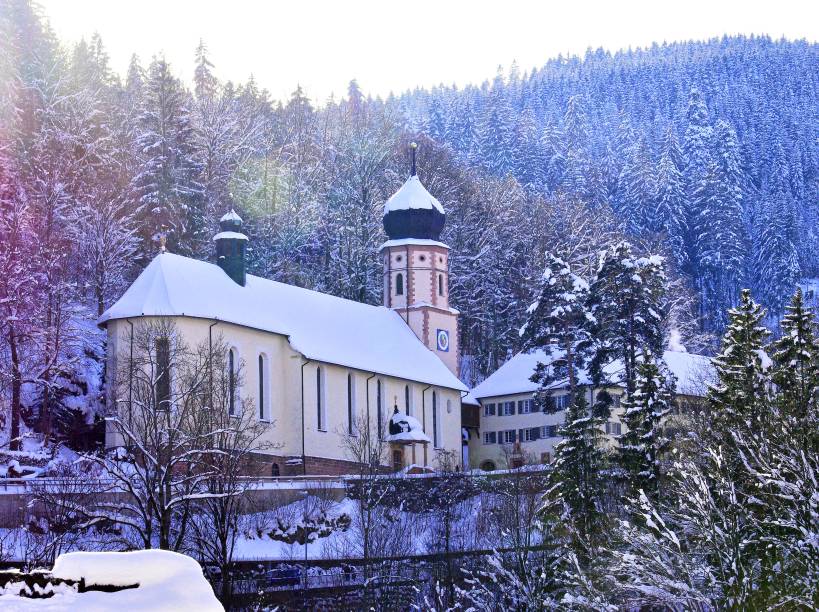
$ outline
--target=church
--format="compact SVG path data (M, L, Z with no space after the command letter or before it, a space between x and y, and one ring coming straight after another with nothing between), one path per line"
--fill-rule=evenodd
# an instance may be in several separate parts
M437 453L447 450L462 457L461 400L468 390L459 379L458 312L449 305L449 248L439 240L446 216L441 203L426 190L415 172L415 147L409 180L385 203L383 222L388 239L379 249L383 267L383 306L368 305L247 274L245 264L248 237L242 233L243 220L232 210L220 219L220 231L214 238L216 264L164 252L157 255L116 303L103 313L98 322L107 332L107 368L110 373L128 349L126 337L129 326L141 320L170 320L189 345L201 342L217 332L230 348L230 361L245 364L241 394L250 394L258 420L272 423L265 434L276 447L261 458L267 475L343 474L354 468L342 437L355 435L355 426L365 414L371 427L384 435L390 449L384 466L397 471L411 466L434 467ZM106 447L119 444L113 428L106 432ZM117 406L117 397L108 405Z

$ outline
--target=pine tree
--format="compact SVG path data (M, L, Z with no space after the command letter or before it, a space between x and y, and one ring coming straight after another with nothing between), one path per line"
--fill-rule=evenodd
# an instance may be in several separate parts
M619 179L618 192L621 198L620 211L630 231L636 235L646 232L655 232L660 229L657 217L657 211L654 205L655 187L655 173L646 142L642 139L629 149Z
M140 165L131 187L140 223L140 232L143 243L140 253L144 262L157 252L153 242L161 231L169 232L168 241L171 248L183 254L196 252L196 242L209 240L210 236L205 236L204 201L203 187L200 181L201 165L197 160L189 97L178 80L173 76L165 59L155 59L150 67L137 126L136 147L140 157Z
M648 351L644 351L636 367L636 377L634 393L624 401L624 421L628 429L619 440L617 461L629 490L628 495L635 499L639 491L643 491L650 498L655 498L659 488L661 472L661 457L668 447L668 441L663 433L662 420L672 410L674 387L673 376L668 370L663 361L657 358Z
M769 397L770 385L769 374L770 360L764 349L764 342L770 332L763 325L766 313L752 298L749 289L741 292L740 303L728 312L728 326L722 340L722 351L714 360L718 383L709 390L708 401L718 432L727 448L733 448L732 437L752 430L756 427L766 427L765 410Z
M590 128L585 99L580 94L570 97L563 120L563 135L565 142L565 172L563 178L563 189L589 203L596 198L591 185L592 165L589 149Z
M572 272L569 264L559 257L551 253L546 254L546 267L541 278L538 299L528 309L529 317L521 332L525 347L531 350L540 348L549 351L555 347L561 354L561 363L565 363L565 367L555 368L553 363L539 365L533 380L540 383L544 391L556 380L568 379L570 392L573 397L577 384L578 369L583 366L583 355L578 353L578 348L587 338L587 322L586 301L589 287L586 281Z
M618 358L623 364L623 382L627 396L631 396L635 389L637 359L641 350L646 350L655 355L660 354L664 347L663 324L665 316L664 296L666 281L664 259L659 256L637 257L633 255L631 245L626 242L620 242L602 253L596 275L590 286L588 305L593 322L591 327L592 345L594 354L590 363L590 371L595 384L603 383L603 367Z
M682 174L682 152L679 148L673 129L669 128L664 136L661 155L657 169L656 213L660 231L665 233L670 244L670 248L675 258L678 269L683 270L689 269L689 254L686 248L688 237L688 227L686 217L686 200L684 184Z
M804 305L801 288L797 288L780 323L782 335L772 343L771 358L774 364L771 378L776 387L776 398L784 414L797 421L803 420L817 410L817 390L819 390L819 344L815 336L816 323L814 313Z
M542 514L553 531L566 534L570 539L570 544L579 558L586 562L590 560L604 530L605 514L602 508L603 482L601 472L605 466L601 420L592 415L583 392L575 396L566 413L564 426L560 430L561 439L555 447L555 458L549 477L549 487L545 496Z

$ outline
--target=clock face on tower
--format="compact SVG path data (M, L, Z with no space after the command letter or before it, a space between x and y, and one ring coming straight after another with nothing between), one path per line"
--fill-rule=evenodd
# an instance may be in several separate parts
M449 334L448 330L437 329L436 337L437 343L437 350L444 352L449 352Z

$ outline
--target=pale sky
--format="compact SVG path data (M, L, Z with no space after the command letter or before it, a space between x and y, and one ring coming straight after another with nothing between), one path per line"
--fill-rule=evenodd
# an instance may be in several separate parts
M495 75L497 67L517 61L521 71L539 66L559 54L582 54L590 46L614 50L659 42L698 39L736 33L819 40L819 3L814 0L678 0L671 2L644 0L529 0L498 0L494 2L459 0L217 0L38 0L56 33L67 44L97 32L102 36L114 69L123 75L132 53L137 53L146 65L153 54L164 53L176 74L188 82L192 79L194 51L200 38L205 39L218 78L239 82L254 74L258 84L279 99L288 97L299 82L311 98L321 103L332 93L343 95L351 78L356 78L364 92L382 96L419 86L478 83Z

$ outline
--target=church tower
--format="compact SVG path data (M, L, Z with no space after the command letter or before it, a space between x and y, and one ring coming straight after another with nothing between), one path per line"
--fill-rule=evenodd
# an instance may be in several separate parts
M406 322L420 340L441 359L457 377L459 372L458 323L458 311L449 306L449 247L438 240L445 223L445 212L439 201L427 191L416 174L415 156L417 145L413 142L410 146L412 159L410 176L403 185L385 204L383 222L389 240L382 245L381 254L384 267L384 305L396 311Z

